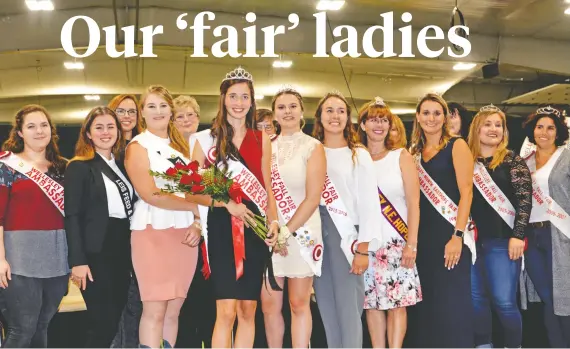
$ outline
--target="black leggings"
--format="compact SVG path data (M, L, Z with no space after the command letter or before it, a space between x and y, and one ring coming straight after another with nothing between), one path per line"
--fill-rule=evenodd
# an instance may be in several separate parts
M47 348L47 332L49 323L58 310L60 304L68 289L69 275L49 278L42 278L28 277L12 274L7 288L0 290L1 310L7 324L7 336L2 348L23 348L28 347Z

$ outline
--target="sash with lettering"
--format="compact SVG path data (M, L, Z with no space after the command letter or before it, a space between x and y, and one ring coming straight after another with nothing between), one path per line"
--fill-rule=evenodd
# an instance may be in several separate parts
M380 187L378 187L378 194L381 206L382 213L386 219L390 224L395 231L406 241L408 236L408 228L405 220L401 216L395 207L383 193Z
M3 152L0 156L0 161L24 175L37 184L37 185L64 217L64 187L35 167L11 152Z
M535 177L536 167L535 153L533 152L525 159L531 173L533 192L533 206L541 206L545 208L551 223L567 237L570 238L570 219L568 213L548 195L544 193L538 184ZM556 152L560 152L564 149L560 147Z
M292 218L299 205L295 203L279 171L278 156L278 144L272 144L271 171L272 189L280 215L286 223ZM301 256L309 265L316 276L321 276L322 257L323 253L322 237L317 234L313 234L307 227L302 226L294 232L292 234L296 239L299 244Z
M420 186L421 191L426 198L442 216L444 218L453 226L455 227L457 216L458 207L447 195L431 177L423 167L421 164L421 154L416 155L416 165L418 170ZM476 260L476 253L475 240L476 228L474 223L471 218L469 218L464 233L463 242L470 250L472 254L472 263L474 264Z
M488 203L500 216L508 225L512 230L514 227L515 213L515 209L506 196L493 180L484 165L478 162L475 163L473 181L475 186Z
M267 205L267 192L263 186L245 165L236 160L228 159L228 171L234 181L240 184L243 192L250 200L254 202L263 216L265 216ZM244 226L242 221L232 216L232 231L234 250L234 256L236 267L236 280L240 278L243 274L243 261L246 257L245 252ZM213 138L209 129L194 134L190 138L190 146L192 150L197 140L206 156L206 161L210 163L215 163L215 143ZM199 209L202 222L202 231L204 238L203 250L205 257L205 261L204 271L205 275L209 275L209 258L207 250L208 239L207 234L207 219L209 207L199 205ZM219 164L220 169L224 164Z
M320 202L321 205L326 206L328 212L341 237L341 248L347 258L349 265L352 265L354 257L358 237L358 233L352 220L348 214L348 211L334 184L327 174Z

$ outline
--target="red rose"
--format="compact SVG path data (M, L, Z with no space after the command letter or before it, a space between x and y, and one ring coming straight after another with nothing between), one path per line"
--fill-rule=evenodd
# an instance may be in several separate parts
M178 170L182 170L185 169L186 166L182 163L178 162L175 164L175 168Z
M195 172L190 175L190 176L192 183L199 184L201 182L202 178L203 177L199 174Z
M191 185L193 183L192 178L190 175L183 175L180 180L180 184L187 185Z
M201 192L206 188L202 185L193 185L190 189L192 193L196 194Z
M194 172L198 170L199 168L199 163L196 161L192 161L187 167L188 170Z
M176 168L170 168L166 171L166 175L169 176L173 177L177 175L178 171Z
M234 182L230 187L228 192L231 199L236 202L240 203L244 195L244 194L240 185L236 182Z

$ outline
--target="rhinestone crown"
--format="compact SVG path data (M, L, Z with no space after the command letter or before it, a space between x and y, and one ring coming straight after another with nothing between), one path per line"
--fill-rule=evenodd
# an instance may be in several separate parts
M224 77L223 81L230 80L248 80L253 82L253 78L252 75L240 66L226 74L225 79Z

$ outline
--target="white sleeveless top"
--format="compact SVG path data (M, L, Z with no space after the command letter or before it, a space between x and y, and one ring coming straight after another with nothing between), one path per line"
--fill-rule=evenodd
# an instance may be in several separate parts
M307 164L310 157L316 145L320 144L319 141L299 131L291 136L279 136L276 140L271 143L273 147L278 146L278 158L279 172L290 194L297 206L299 206L306 196ZM278 254L273 254L272 258L273 262L275 276L282 277L311 277L315 275L308 263L302 257L299 243L296 238L291 235L288 240L288 254L285 258ZM315 244L322 244L322 235L320 214L318 206L304 225L316 238ZM279 214L281 226L287 224Z
M131 230L144 230L149 224L155 229L163 229L174 228L179 229L188 227L194 222L193 212L187 211L167 210L150 205L137 195L139 199L134 206L134 211L131 223ZM150 164L150 170L160 172L164 172L175 165L171 159L180 158L187 164L191 161L178 151L170 147L170 139L161 138L146 130L133 138L129 144L136 142L147 150ZM160 178L155 177L154 180L158 189L166 188L166 183L175 184L170 181ZM177 196L184 197L182 193Z
M407 206L405 196L404 184L400 164L400 156L404 148L400 148L391 151L383 158L374 162L374 165L378 186L386 197L392 204L405 222L407 222ZM395 237L403 240L398 232L391 228L386 230L389 234L390 238Z

